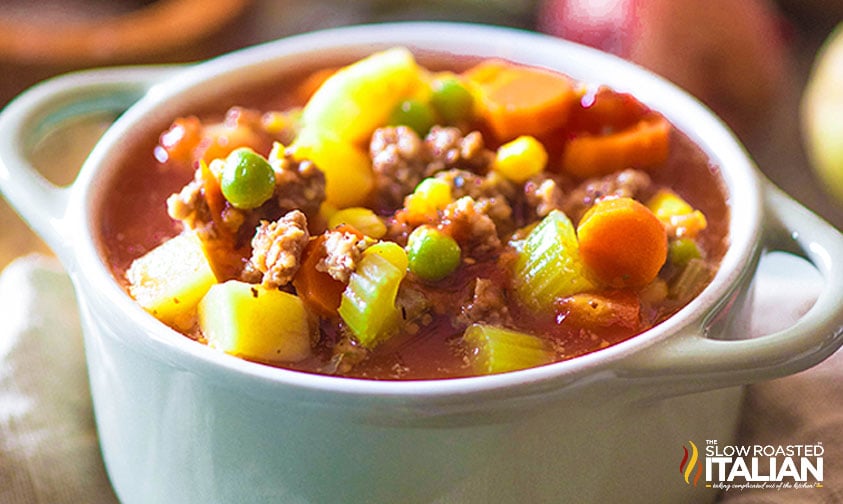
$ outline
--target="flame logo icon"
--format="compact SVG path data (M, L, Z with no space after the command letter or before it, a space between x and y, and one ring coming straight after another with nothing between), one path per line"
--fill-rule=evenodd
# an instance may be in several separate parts
M697 446L693 442L689 440L689 442L691 449L689 453L688 448L683 445L684 454L680 463L679 468L680 474L683 474L685 483L696 487L702 472L702 465L699 459L699 454ZM691 476L694 472L694 468L696 471L691 481Z

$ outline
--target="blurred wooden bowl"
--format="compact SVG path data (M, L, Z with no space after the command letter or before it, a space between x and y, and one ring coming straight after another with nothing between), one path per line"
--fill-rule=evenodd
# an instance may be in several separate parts
M51 2L36 3L30 2L19 8L17 17L12 9L7 8L0 15L0 60L13 63L70 66L87 66L117 62L130 62L164 56L176 52L189 54L243 12L250 0L135 0L134 5L107 3L88 0L62 3L53 14L42 12ZM26 9L34 12L28 16ZM122 5L122 12L116 5Z
M123 0L47 0L36 2L25 0L7 0L0 12L0 89L0 107L29 86L49 77L77 69L112 65L185 62L201 60L232 50L244 44L242 21L249 22L248 7L252 0Z

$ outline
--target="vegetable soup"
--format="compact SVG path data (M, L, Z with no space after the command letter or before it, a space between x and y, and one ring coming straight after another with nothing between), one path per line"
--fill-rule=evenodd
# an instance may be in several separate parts
M138 141L113 181L102 220L103 249L114 273L135 300L160 321L215 350L260 363L314 373L373 379L432 379L506 372L574 358L619 343L656 325L688 303L711 280L726 249L729 210L718 170L702 151L658 113L627 94L544 69L495 59L469 62L446 69L427 64L405 48L395 47L343 66L320 69L290 82L235 96L238 101L175 117L157 136Z

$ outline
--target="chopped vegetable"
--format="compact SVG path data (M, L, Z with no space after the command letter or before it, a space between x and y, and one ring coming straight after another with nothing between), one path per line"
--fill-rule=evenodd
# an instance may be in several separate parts
M588 329L602 328L615 326L635 330L639 325L640 305L638 296L635 292L626 290L616 290L597 293L581 293L562 299L559 303L559 313L564 316L565 322Z
M620 131L632 126L651 113L645 105L640 102L633 96L627 93L619 93L603 85L593 85L585 84L586 89L577 106L573 109L566 128L572 131L588 133L597 135Z
M235 280L231 280L213 286L198 305L200 327L210 346L236 356L268 362L295 362L310 356L313 330L308 313L301 300L293 294Z
M260 120L263 127L268 133L276 135L286 132L297 130L301 112L299 108L287 111L271 111L264 113Z
M708 225L703 213L695 209L680 196L670 189L661 188L646 204L665 225L670 236L694 238Z
M406 248L410 271L421 278L433 281L440 280L451 274L460 265L461 250L456 241L450 236L430 226L423 225L412 231L409 236Z
M515 182L522 183L543 171L547 163L548 155L543 145L535 137L524 135L501 146L497 149L494 168L506 178Z
M356 145L324 136L307 137L299 136L290 147L296 162L306 159L312 161L318 168L324 172L326 180L326 202L337 208L343 208L353 206L360 206L365 203L374 184L371 162L367 152Z
M436 122L436 116L434 111L429 104L416 99L407 99L398 104L391 114L386 125L393 126L403 125L407 126L417 133L420 137L424 137Z
M203 194L208 205L212 220L217 228L218 232L224 235L229 235L234 231L225 224L222 217L222 213L226 205L226 199L221 189L220 178L225 165L225 161L221 159L215 159L210 163L206 163L203 159L200 163L199 169L203 187Z
M564 297L591 289L593 285L584 275L584 266L581 259L575 231L571 222L565 214L557 210L552 210L528 235L520 246L514 269L514 277L516 292L523 303L535 310L550 311L558 298Z
M333 278L327 272L317 269L317 265L325 256L324 245L326 238L326 234L321 234L311 239L302 254L301 264L292 281L297 293L307 305L319 315L327 317L335 316L341 300L342 293L347 284Z
M660 165L667 160L671 125L664 118L655 117L647 120L642 120L630 128L606 134L587 134L571 139L565 147L562 160L562 169L567 173L581 179L605 175L628 168L647 169Z
M190 231L177 235L133 261L126 275L129 285L129 291L132 296L142 307L164 323L181 330L189 329L195 321L196 306L217 279L204 252L203 246L195 232Z
M586 212L581 219L577 229L580 255L590 274L601 284L617 288L632 287L643 287L654 279L667 259L667 237L663 224L646 206L631 198L608 198L599 201Z
M441 117L449 124L457 124L471 119L474 111L474 99L471 93L455 74L445 73L434 78L431 85L432 89L431 103L438 114Z
M384 242L380 242L368 248L364 253L379 255L387 260L401 272L406 272L409 265L409 261L406 252L402 247L395 243L386 241Z
M362 346L369 349L373 348L382 341L392 336L397 329L401 319L400 312L395 303L399 284L406 274L407 258L403 248L393 242L381 242L366 249L356 271L351 275L347 288L343 291L338 313L342 319Z
M206 162L227 157L234 149L246 147L259 148L263 143L260 135L245 124L237 122L231 123L225 121L207 126L202 131L202 139L198 146L196 153L201 152L201 158Z
M572 107L579 98L573 81L565 76L539 68L517 65L501 60L487 60L466 71L464 76L469 83L475 87L479 108L478 115L488 123L498 141L504 142L522 135L542 136L562 126L566 121Z
M699 293L711 279L713 272L708 263L702 259L691 259L676 279L672 283L669 287L669 298L686 301Z
M431 177L423 180L418 184L413 192L405 198L406 219L410 222L415 223L421 223L432 219L436 217L438 212L443 209L449 204L453 202L451 187L446 181L436 178Z
M549 342L537 336L487 325L473 324L464 332L463 339L468 348L469 358L474 371L480 374L490 374L508 372L547 364L554 361L555 355Z
M375 129L385 124L389 116L401 101L410 98L421 84L421 73L411 52L404 48L392 48L372 55L342 68L331 74L314 93L302 111L302 136L307 137L330 135L340 141L354 144L367 141Z
M692 259L697 259L701 257L701 253L695 240L688 238L682 238L670 241L668 249L668 255L670 262L676 265L683 266L687 265Z
M275 188L275 172L267 160L249 148L237 148L227 156L220 178L220 187L225 198L234 206L241 209L248 209L257 208L273 196Z
M371 209L363 207L350 207L334 212L328 219L328 228L334 228L346 224L358 230L365 235L375 239L379 239L385 235L387 230L386 226L382 219L375 214Z

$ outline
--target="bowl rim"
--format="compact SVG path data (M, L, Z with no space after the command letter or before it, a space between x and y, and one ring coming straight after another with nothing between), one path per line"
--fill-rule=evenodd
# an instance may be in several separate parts
M757 170L746 152L722 121L697 100L664 79L615 56L557 38L516 28L452 22L392 22L340 27L295 35L233 52L190 67L156 86L107 130L83 166L73 188L70 204L71 222L81 227L73 248L77 264L70 272L81 294L92 288L100 297L144 338L124 338L126 344L153 354L157 358L216 379L219 383L245 391L276 390L281 386L307 402L353 402L362 397L388 401L457 402L474 401L481 397L503 399L537 391L554 390L587 381L597 375L613 377L613 367L625 358L680 334L702 333L723 302L737 290L756 259L761 226L761 190ZM495 375L443 379L383 381L318 375L253 363L214 351L161 324L137 305L117 283L95 243L98 231L92 218L100 199L95 192L104 167L119 148L119 140L179 99L202 86L225 86L239 78L234 74L248 70L266 70L272 65L332 51L361 54L396 45L453 54L455 45L475 56L495 56L563 71L582 81L606 83L616 90L632 92L639 100L660 112L702 148L719 169L725 183L730 210L729 245L714 279L697 297L671 317L651 329L613 346L576 358L539 367Z

